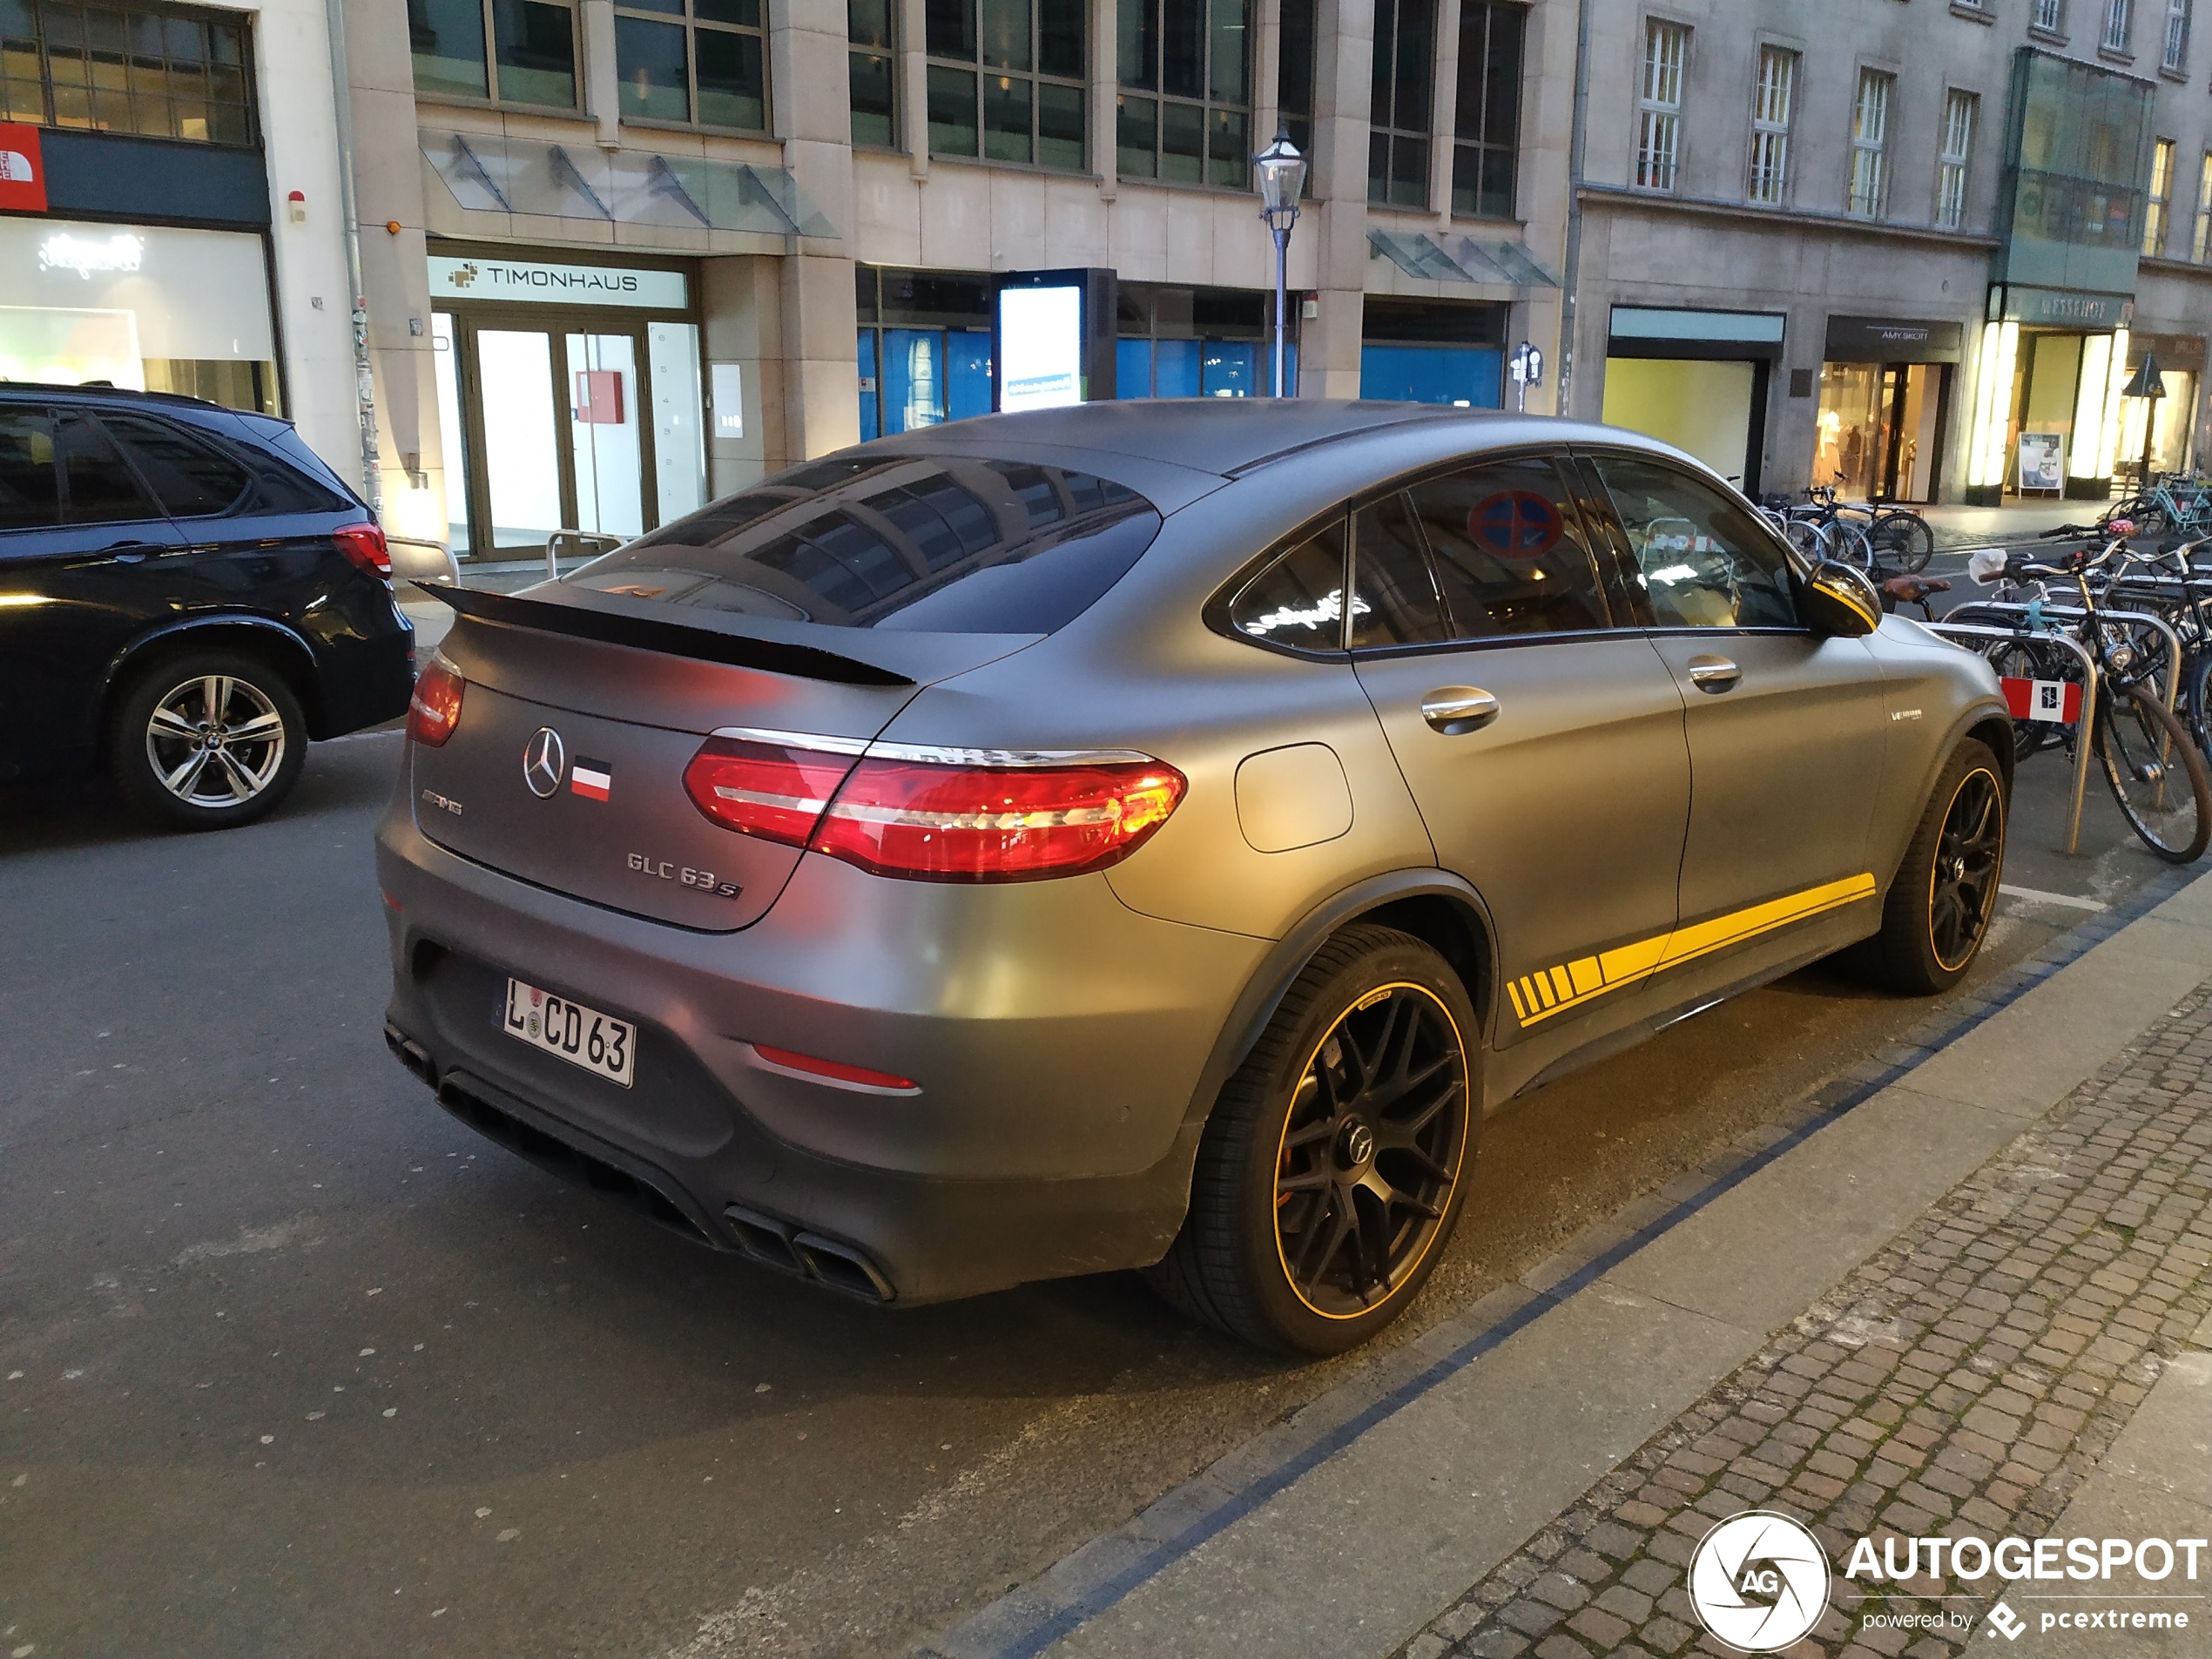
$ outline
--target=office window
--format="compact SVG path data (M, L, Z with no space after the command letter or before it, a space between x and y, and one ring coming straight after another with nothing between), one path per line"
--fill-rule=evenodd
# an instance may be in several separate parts
M1251 177L1250 55L1251 0L1123 0L1117 10L1119 95L1116 118L1116 166L1122 176L1243 188Z
M1683 25L1651 19L1647 24L1640 89L1638 137L1634 182L1640 187L1662 191L1675 190L1678 168L1683 79L1689 30Z
M1450 207L1454 213L1501 219L1513 216L1518 154L1518 123L1526 13L1520 6L1463 0L1460 15Z
M2128 47L2132 28L2132 0L2107 0L2101 44L2103 50L2116 53L2125 53Z
M2168 0L2168 8L2161 55L2162 68L2175 72L2182 72L2186 64L2189 30L2191 0Z
M934 155L969 157L1080 172L1086 165L1085 8L1082 0L927 0L928 145Z
M618 0L615 22L620 115L626 118L756 132L767 129L765 51L761 0Z
M2055 34L2061 32L2064 20L2064 0L2035 0L2031 25L2035 29L2047 33Z
M1939 228L1958 229L1963 225L1969 178L1969 161L1978 110L1978 98L1970 92L1952 89L1947 93L1940 142L1937 188L1936 222Z
M1887 204L1886 129L1894 77L1875 70L1861 70L1853 114L1850 182L1847 212L1853 216L1875 219L1885 214Z
M2163 256L2170 213L2177 145L2174 139L2160 138L2155 142L2141 253L2144 258L2155 258Z
M1749 172L1749 195L1752 202L1778 206L1784 201L1788 173L1788 151L1798 55L1793 51L1770 46L1759 50L1754 90Z
M1316 47L1316 0L1280 0L1277 99L1281 123L1299 151L1311 158L1312 152L1312 118ZM1273 135L1261 134L1263 141Z
M847 0L851 126L853 142L858 145L891 148L899 145L895 95L897 54L894 0Z
M1427 206L1434 36L1434 0L1376 0L1369 162L1369 199L1373 202L1417 208Z
M2199 263L2212 262L2212 151L2208 151L2201 163L2200 185L2193 239L2192 257Z
M247 145L254 139L246 24L237 13L220 17L152 7L91 8L50 0L35 7L23 0L0 0L0 120L119 132L220 145Z

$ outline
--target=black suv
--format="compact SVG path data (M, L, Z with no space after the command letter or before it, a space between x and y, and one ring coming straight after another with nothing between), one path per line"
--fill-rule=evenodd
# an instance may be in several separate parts
M214 828L245 823L270 811L297 781L307 743L395 718L407 709L413 676L413 629L394 602L385 539L369 510L282 421L176 396L104 388L0 383L0 782L105 767L134 809L171 826Z

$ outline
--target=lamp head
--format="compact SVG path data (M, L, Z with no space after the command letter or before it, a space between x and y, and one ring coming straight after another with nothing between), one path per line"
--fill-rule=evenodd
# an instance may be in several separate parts
M1274 227L1282 228L1296 219L1307 165L1305 158L1291 143L1285 129L1281 129L1270 146L1253 158L1263 206L1262 215Z

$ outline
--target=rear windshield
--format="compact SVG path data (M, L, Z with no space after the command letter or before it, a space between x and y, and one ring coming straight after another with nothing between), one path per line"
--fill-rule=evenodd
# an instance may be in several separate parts
M1123 577L1155 538L1162 518L1151 503L1129 489L1089 474L1018 462L900 454L810 462L666 525L564 578L568 584L667 604L833 625L946 632L1049 633L1072 620Z

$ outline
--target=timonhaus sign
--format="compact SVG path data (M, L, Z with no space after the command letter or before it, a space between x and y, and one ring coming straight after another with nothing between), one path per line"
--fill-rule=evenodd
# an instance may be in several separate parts
M688 309L688 287L684 273L594 264L515 261L481 257L456 258L434 255L428 259L432 300L564 304L573 306L616 306L667 310Z

